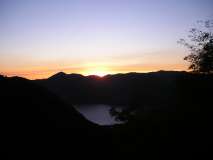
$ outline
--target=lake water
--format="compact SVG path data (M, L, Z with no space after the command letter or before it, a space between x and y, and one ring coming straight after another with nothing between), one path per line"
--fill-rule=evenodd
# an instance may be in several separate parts
M109 111L111 107L110 105L100 104L94 104L92 105L75 105L76 110L80 112L84 117L90 121L91 121L100 125L108 125L117 124L121 122L115 121L114 117L111 116L109 112Z

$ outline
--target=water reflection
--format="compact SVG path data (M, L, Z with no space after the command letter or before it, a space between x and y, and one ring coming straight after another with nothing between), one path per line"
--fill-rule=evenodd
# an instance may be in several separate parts
M115 120L114 117L111 116L109 112L110 108L113 107L121 108L121 106L114 106L102 104L92 104L88 105L76 105L74 106L84 117L93 122L102 125L109 125L121 123Z

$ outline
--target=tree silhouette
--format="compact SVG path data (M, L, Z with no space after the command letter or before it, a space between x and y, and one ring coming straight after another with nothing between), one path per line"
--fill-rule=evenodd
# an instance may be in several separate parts
M189 43L184 39L180 39L178 42L182 44L187 47L190 51L190 54L183 59L191 63L190 64L189 69L193 71L194 72L204 73L208 73L213 72L213 34L212 30L213 26L213 20L208 20L206 21L198 21L199 24L201 24L202 30L201 29L193 28L190 30L190 34L188 36L190 42Z

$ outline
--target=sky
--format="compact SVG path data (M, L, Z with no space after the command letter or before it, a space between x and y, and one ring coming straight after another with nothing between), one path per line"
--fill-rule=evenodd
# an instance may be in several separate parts
M31 79L46 78L57 72L74 73L79 73L85 75L95 74L99 75L119 73L136 72L147 72L161 70L187 70L188 64L182 58L189 53L185 48L177 43L178 40L187 36L190 28L195 27L198 20L205 20L212 19L213 15L213 0L0 0L0 74L11 76L21 76Z

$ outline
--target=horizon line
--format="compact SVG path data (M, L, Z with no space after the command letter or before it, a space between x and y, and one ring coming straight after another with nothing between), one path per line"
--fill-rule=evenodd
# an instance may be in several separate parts
M27 76L23 76L18 74L13 74L11 75L3 73L0 73L1 76L10 78L17 77L24 78L30 80L38 80L51 78L53 76L58 74L59 73L63 73L67 75L69 75L74 74L84 76L82 77L96 76L101 78L107 76L112 75L125 74L129 74L133 73L138 74L153 73L160 72L185 72L190 73L190 71L186 70L158 70L154 71L145 71L139 72L137 71L123 72L110 73L102 75L94 74L85 74L73 72L69 73L63 71L59 71L54 73L49 76L38 78L28 78Z

